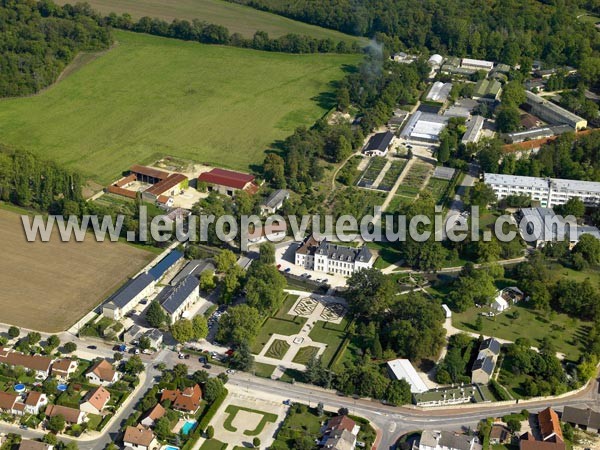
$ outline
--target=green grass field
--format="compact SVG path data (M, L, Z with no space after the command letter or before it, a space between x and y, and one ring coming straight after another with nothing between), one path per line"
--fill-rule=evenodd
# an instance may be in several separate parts
M282 340L276 339L272 343L268 350L265 352L265 356L271 358L278 359L282 359L287 352L289 350L290 346L287 342Z
M168 2L161 0L89 0L88 2L96 10L106 15L112 12L121 13L129 13L135 20L145 16L162 19L170 22L174 19L185 19L190 20L197 19L227 27L232 34L236 32L250 38L257 30L266 31L273 37L277 37L290 33L308 35L317 38L330 38L337 42L342 40L350 43L356 40L360 42L367 41L343 33L296 21L271 13L258 10L245 6L220 0L172 0ZM57 0L58 4L74 3L70 0Z
M287 137L298 125L310 125L332 106L331 82L343 78L343 66L357 63L360 57L355 55L292 55L201 44L115 30L116 47L75 71L55 85L37 96L0 101L0 142L33 151L66 165L103 184L115 179L133 163L149 163L166 155L247 171L250 165L262 162L265 149L275 141Z
M294 357L293 362L301 364L306 364L313 358L318 354L319 348L314 346L304 347L300 348Z
M327 347L321 357L323 364L327 367L329 366L338 351L346 336L346 328L348 324L347 319L343 318L340 324L334 324L330 322L318 321L314 324L313 328L309 334L309 336L313 341L327 344Z
M545 315L529 308L525 306L516 305L501 314L491 318L483 317L483 327L481 334L514 341L520 337L528 338L534 346L539 346L542 338L546 336L551 338L558 351L564 353L569 361L577 361L580 355L582 340L588 332L588 327L580 321L563 314L550 313ZM480 333L474 327L477 315L486 309L473 307L462 313L454 313L452 321L454 326L467 331ZM514 311L518 311L520 315L516 319L512 317Z

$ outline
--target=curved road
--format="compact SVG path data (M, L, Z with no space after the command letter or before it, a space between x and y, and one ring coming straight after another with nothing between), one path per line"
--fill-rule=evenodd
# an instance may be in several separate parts
M474 428L481 419L492 416L500 416L525 409L534 412L550 406L559 409L567 405L582 405L591 406L598 405L598 381L594 380L583 390L567 397L556 399L524 402L509 405L485 404L478 406L460 406L450 409L424 409L412 407L393 407L374 401L341 396L334 391L303 384L293 384L257 377L248 373L238 372L230 377L228 384L256 395L282 401L286 399L315 406L318 402L322 402L326 408L336 410L341 407L347 408L351 413L369 419L379 432L381 440L378 446L379 450L386 450L393 446L399 437L407 432L426 428L447 429ZM154 367L157 362L165 362L169 368L182 361L177 358L177 353L167 349L148 359L142 382L102 433L88 434L76 440L81 450L101 450L109 443L117 440L122 422L133 413L135 404L154 383L154 377L160 374ZM0 432L15 432L32 439L43 437L43 432L32 430L21 430L17 426L1 423ZM184 361L191 372L202 369L202 364L195 358ZM219 367L213 367L209 371L213 376L226 369ZM74 440L60 435L61 440L67 441Z

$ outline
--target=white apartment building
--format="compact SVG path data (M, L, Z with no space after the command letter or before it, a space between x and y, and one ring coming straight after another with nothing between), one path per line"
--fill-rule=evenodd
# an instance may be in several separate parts
M600 204L600 182L558 179L486 173L484 175L484 182L492 188L499 200L512 195L519 195L526 196L536 201L540 201L540 206L549 208L566 203L570 198L578 198L587 206L595 206Z
M365 246L358 248L349 247L330 243L325 239L319 242L311 235L305 239L295 252L295 264L304 268L321 272L349 276L361 269L371 268L375 259L369 249Z

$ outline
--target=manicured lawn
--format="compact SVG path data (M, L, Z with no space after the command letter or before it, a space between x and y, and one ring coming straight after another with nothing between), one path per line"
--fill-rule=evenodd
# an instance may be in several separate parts
M276 366L271 365L257 362L254 362L253 369L254 374L257 376L266 378L270 378L273 373L274 369L275 371Z
M102 420L102 416L94 414L88 414L88 429L93 430L97 430Z
M200 448L202 450L224 450L227 448L227 444L222 442L215 439L209 439L204 442Z
M285 341L277 339L273 341L273 342L265 354L266 357L277 359L282 359L289 349L290 345Z
M257 410L242 407L235 405L228 405L225 411L229 415L222 425L224 429L231 432L236 432L239 430L233 426L232 423L239 411L243 411L263 416L261 420L255 429L243 431L244 435L249 436L257 436L262 432L267 423L273 423L277 421L277 415Z
M329 366L346 336L347 319L343 319L341 323L338 325L328 322L321 321L317 321L310 333L309 336L313 341L327 344L327 347L321 357L323 362L326 367Z
M343 67L360 62L360 56L331 54L295 55L202 44L115 30L114 35L118 45L82 67L39 95L26 98L5 99L0 102L0 134L2 143L35 152L81 172L99 183L105 184L117 178L134 163L147 164L168 155L179 158L248 171L251 165L262 163L265 150L274 142L290 135L299 126L312 124L332 106L334 100L317 102L316 97L327 98L325 93L332 90L330 83L343 77Z
M287 314L297 299L297 296L292 295L288 295L282 306L272 317L268 318L255 339L251 347L251 353L258 354L267 343L272 334L279 334L287 336L297 334L302 328L306 322L306 318Z
M403 259L400 251L396 248L397 244L386 242L368 242L367 244L368 248L379 251L379 256L375 262L374 267L380 269L384 269L388 267L392 264L395 264Z
M190 20L197 19L227 27L231 33L239 33L247 37L252 37L257 30L266 31L271 37L278 37L289 33L293 33L312 36L316 38L330 38L337 42L342 40L350 43L356 40L360 42L365 40L332 30L289 19L282 16L234 3L218 0L172 0L168 2L161 0L90 0L89 2L94 9L106 15L112 12L121 13L129 13L133 18L138 19L145 16L162 19L170 22L174 19L185 19ZM69 3L69 0L57 0L58 4Z
M539 346L541 339L545 336L549 336L559 352L563 352L569 360L576 361L580 355L581 340L587 335L587 325L580 321L563 314L550 313L546 315L527 307L526 302L522 305L517 305L495 317L483 317L483 328L480 333L488 336L492 336L513 341L520 337L529 338L533 346ZM478 313L487 312L489 308L477 308L473 307L465 312L453 314L453 326L471 332L480 332L475 330L474 326ZM519 317L515 319L512 316L514 311L518 311Z
M309 346L300 348L293 359L293 363L307 364L312 358L316 356L319 350L318 347Z

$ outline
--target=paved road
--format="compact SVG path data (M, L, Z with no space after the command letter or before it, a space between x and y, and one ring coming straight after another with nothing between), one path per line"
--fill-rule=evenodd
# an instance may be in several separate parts
M381 441L378 448L385 450L390 448L400 436L410 431L426 428L445 429L475 428L478 421L488 416L499 416L526 408L533 413L550 405L559 410L566 405L598 406L598 383L595 379L585 390L561 399L529 402L507 405L487 404L475 407L458 407L451 409L432 409L426 410L408 407L393 407L384 405L379 402L336 395L335 391L302 384L293 384L256 377L250 374L238 372L230 377L229 384L259 397L268 397L282 400L289 399L314 406L319 402L323 402L326 408L335 410L341 407L348 408L351 413L367 418L381 431ZM154 383L154 379L159 373L153 366L161 361L170 367L180 362L176 352L166 349L146 360L146 370L140 385L101 434L85 435L77 441L81 450L99 450L117 439L122 422L133 413L136 403ZM43 437L44 433L32 430L20 430L17 425L0 424L0 432L15 432L32 439ZM195 357L185 361L191 372L202 369L201 363ZM209 371L213 376L226 369L214 366ZM62 441L72 440L61 436Z

